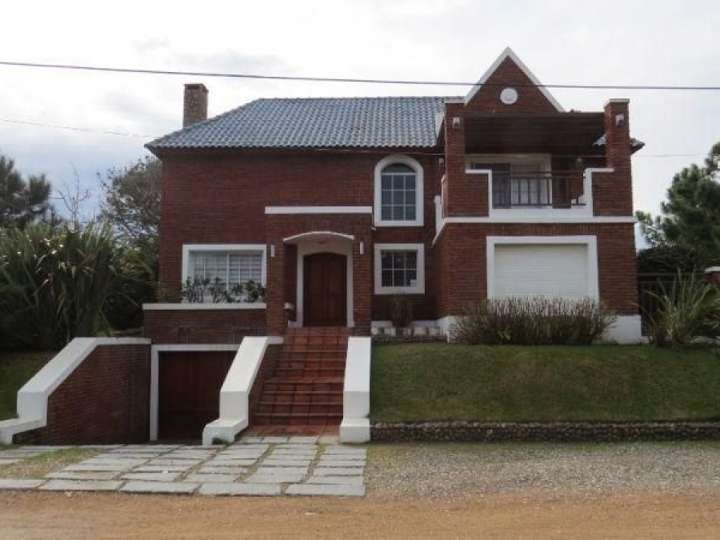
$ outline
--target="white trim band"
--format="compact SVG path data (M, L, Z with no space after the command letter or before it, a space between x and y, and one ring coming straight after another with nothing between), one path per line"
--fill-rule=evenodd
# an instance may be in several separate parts
M201 311L224 310L264 310L268 306L263 302L250 303L246 302L230 303L196 303L184 302L182 303L146 303L141 306L144 311Z
M308 214L372 214L372 206L265 206L265 214L277 215Z

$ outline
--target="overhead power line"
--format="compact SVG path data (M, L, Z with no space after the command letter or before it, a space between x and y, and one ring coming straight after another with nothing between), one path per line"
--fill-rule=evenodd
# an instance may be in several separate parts
M97 72L106 72L130 74L161 75L248 79L321 82L375 84L410 85L463 86L476 86L478 82L456 81L416 80L361 78L341 77L269 75L241 73L149 69L67 64L57 64L11 61L0 61L0 66L66 70L75 70ZM567 89L614 90L647 90L670 91L720 91L720 85L640 85L618 84L538 84L527 83L512 85L516 87L527 87ZM504 83L484 83L483 86L508 86Z
M157 136L111 130L91 128L73 126L57 124L53 124L38 122L23 120L19 120L4 118L0 118L0 122L37 127L61 129L80 132L94 133L127 137L146 138L157 138Z

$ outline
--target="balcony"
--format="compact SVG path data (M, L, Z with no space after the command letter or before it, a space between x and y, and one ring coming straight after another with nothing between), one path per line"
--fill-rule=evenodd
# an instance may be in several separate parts
M577 172L532 172L520 174L512 174L508 172L493 171L491 181L492 209L545 209L549 208L564 209L570 209L576 207L584 207L586 203L583 196L583 181Z

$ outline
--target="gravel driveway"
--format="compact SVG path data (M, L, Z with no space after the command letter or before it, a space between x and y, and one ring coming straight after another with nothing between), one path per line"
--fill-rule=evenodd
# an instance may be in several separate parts
M594 495L621 491L656 490L666 493L699 493L720 494L720 442L684 442L676 443L588 444L512 444L436 443L370 444L367 474L368 495L392 498L414 497L448 499L466 496L540 491L561 496Z

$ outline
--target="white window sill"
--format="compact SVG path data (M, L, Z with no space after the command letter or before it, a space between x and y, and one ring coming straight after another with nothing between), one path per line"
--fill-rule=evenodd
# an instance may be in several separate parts
M424 288L420 287L383 287L375 290L375 295L424 295L425 293Z
M248 303L194 303L187 302L183 303L146 303L142 306L144 311L191 311L195 310L199 311L206 310L262 310L266 309L266 303L262 302Z
M378 220L373 224L378 227L422 227L424 222L420 221L389 221Z

